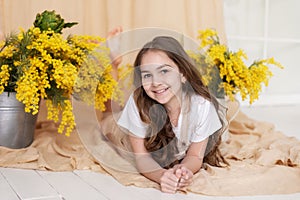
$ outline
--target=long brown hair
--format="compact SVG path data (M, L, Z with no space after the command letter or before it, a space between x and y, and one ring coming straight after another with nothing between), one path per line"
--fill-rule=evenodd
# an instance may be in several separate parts
M146 139L145 140L145 147L152 155L155 160L163 167L168 168L179 162L174 155L178 153L177 144L177 139L174 134L170 120L163 105L160 104L148 96L142 86L141 79L141 74L140 67L143 55L149 51L163 51L178 67L180 72L186 79L186 83L182 85L183 90L189 98L193 94L197 94L212 102L218 112L219 108L219 104L215 97L210 93L208 89L203 83L200 72L194 65L187 53L176 39L166 36L160 36L145 44L139 52L134 63L135 70L134 73L134 82L136 89L134 92L134 98L140 114L140 116L143 122L150 124ZM219 131L210 136L206 150L204 161L214 166L221 166L222 163L227 163L220 153L219 148L218 148L221 141L221 135L225 127L224 120L219 116L223 126Z

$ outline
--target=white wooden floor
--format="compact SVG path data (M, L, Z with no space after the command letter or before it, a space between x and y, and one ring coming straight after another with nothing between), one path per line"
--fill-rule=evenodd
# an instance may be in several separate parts
M285 195L261 196L226 197L218 197L204 196L191 193L187 195L181 194L164 194L157 190L133 187L126 187L120 184L110 176L89 171L57 172L42 171L18 169L6 168L0 168L0 200L60 200L64 199L69 200L100 200L104 199L119 200L154 200L197 200L210 200L214 199L221 200L230 199L237 200L281 200L300 199L300 193ZM296 105L269 107L242 107L242 110L254 119L262 120L275 123L277 130L282 130L286 135L295 136L300 139L300 132L298 128L300 120L300 105Z

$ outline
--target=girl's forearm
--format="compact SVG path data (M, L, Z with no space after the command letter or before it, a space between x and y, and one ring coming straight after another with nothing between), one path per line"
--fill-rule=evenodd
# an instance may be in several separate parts
M208 138L206 138L206 139L200 142L196 142L191 144L184 159L182 160L181 164L183 165L190 170L193 174L199 171L200 170L202 165L205 152L208 140Z
M203 158L201 158L197 156L190 156L188 155L182 160L181 165L183 165L187 168L193 172L193 174L194 174L200 170L203 162Z
M161 180L161 178L166 170L167 169L162 168L149 154L143 154L145 155L140 155L136 156L136 162L139 172L149 179L156 182L160 184Z

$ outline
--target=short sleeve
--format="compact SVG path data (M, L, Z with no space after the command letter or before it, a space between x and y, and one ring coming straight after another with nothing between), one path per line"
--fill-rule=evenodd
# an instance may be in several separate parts
M138 137L145 138L146 136L148 125L142 121L139 114L138 109L136 105L132 94L131 94L121 114L117 124L128 131L134 135L135 135Z
M192 142L198 142L202 141L207 138L218 130L222 127L219 117L216 110L214 106L210 101L206 100L204 100L204 102L198 104L197 107L196 112L193 112L193 115L197 115L198 116L193 116L194 122L194 126L192 130L191 141Z

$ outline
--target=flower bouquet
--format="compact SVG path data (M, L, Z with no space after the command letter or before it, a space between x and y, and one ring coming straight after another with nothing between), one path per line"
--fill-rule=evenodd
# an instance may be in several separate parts
M247 66L244 61L247 57L243 50L239 50L235 52L230 51L226 45L220 43L220 41L216 31L212 29L207 29L199 32L198 38L201 42L199 47L202 52L204 49L204 53L199 53L191 52L189 53L195 62L202 74L204 82L218 98L228 96L230 100L234 100L235 95L239 93L241 96L242 100L248 99L250 104L257 100L262 89L263 84L268 87L269 78L273 76L273 74L269 68L269 65L273 65L283 69L283 67L280 63L275 61L274 58L263 59L254 61L250 66Z
M60 121L58 132L69 135L75 127L75 120L72 111L71 97L76 93L78 98L82 100L89 99L92 94L94 101L94 106L102 111L105 110L105 102L109 99L117 99L116 91L117 89L117 83L111 75L112 67L110 63L109 53L109 49L104 45L105 39L97 36L81 35L70 35L65 39L62 34L63 28L69 28L77 24L76 22L69 23L65 23L64 19L53 11L46 11L37 15L32 27L27 30L22 30L17 34L12 34L7 36L4 41L0 41L0 94L4 92L16 92L16 98L25 105L25 111L34 114L38 114L40 99L45 99L48 112L47 118L56 122Z

